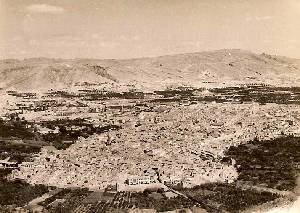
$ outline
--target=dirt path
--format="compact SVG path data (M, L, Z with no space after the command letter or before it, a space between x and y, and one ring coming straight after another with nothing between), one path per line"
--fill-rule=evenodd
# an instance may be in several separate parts
M39 203L44 201L48 198L52 197L52 195L48 193L46 193L41 196L30 201L27 206L33 206L38 204Z
M292 192L288 191L283 191L271 188L260 186L251 186L247 184L241 183L243 182L239 182L235 185L243 189L253 189L260 192L268 192L276 194L283 196L293 196L296 195Z
M297 195L295 196L299 196L300 198L300 174L296 180L296 186L294 190L294 193Z
M300 211L300 174L296 180L296 186L293 192L289 192L276 190L268 188L262 187L254 188L257 190L264 190L282 195L289 195L279 198L276 203L275 201L268 203L262 204L261 206L257 206L249 209L243 212L244 213L299 213Z
M51 191L44 194L43 195L32 200L26 205L26 207L35 206L44 201L48 198L52 197L53 196L63 190L61 189L57 189L52 191Z

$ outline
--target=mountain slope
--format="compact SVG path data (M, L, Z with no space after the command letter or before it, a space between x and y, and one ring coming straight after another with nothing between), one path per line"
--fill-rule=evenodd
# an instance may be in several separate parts
M285 85L298 85L300 82L300 64L299 60L282 57L272 56L265 54L258 55L245 50L218 50L218 51L162 56L161 57L120 60L73 59L58 59L36 58L21 60L4 60L0 61L0 88L5 89L34 90L69 87L79 82L101 83L128 84L135 85L141 88L156 89L171 85L209 86L232 85L242 83L261 83Z

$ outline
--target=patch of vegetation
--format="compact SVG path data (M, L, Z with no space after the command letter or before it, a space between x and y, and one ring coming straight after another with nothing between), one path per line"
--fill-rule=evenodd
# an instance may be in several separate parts
M176 209L189 208L195 206L199 206L198 203L190 199L186 198L182 196L172 197L174 198L168 198L164 196L160 199L156 199L151 196L150 197L151 193L134 193L131 198L132 200L131 206L132 204L138 208L149 209L154 209L158 211L159 212L167 211L171 211Z
M74 93L70 93L65 91L52 91L45 94L49 97L55 97L70 98L74 98L78 97L78 95Z
M38 140L39 136L38 134L34 132L32 128L26 128L27 121L25 119L21 119L16 115L11 115L10 121L4 121L0 119L0 159L4 159L8 157L12 160L15 160L19 162L25 161L30 159L31 155L40 151L40 147L38 144L34 144L22 143L27 140L34 141ZM14 142L16 141L21 140L18 142Z
M116 98L119 99L144 99L145 94L142 92L110 92L98 91L94 91L92 92L87 92L81 96L85 98L84 99L92 101L95 100L103 100Z
M14 160L20 163L24 161L29 161L32 155L33 154L37 153L40 151L40 147L38 146L34 146L23 144L15 144L8 142L3 141L1 142L0 143L0 159L4 159L8 157L10 157L10 160Z
M120 126L114 125L110 125L99 127L95 127L91 124L87 122L83 119L77 119L71 120L67 119L63 119L61 120L47 121L42 123L42 125L48 128L54 130L57 126L59 129L59 133L51 133L43 134L42 136L43 140L50 143L50 142L58 149L66 149L80 137L82 137L86 138L94 134L98 134L112 130L117 130L121 128ZM65 143L66 141L70 141L72 143Z
M43 206L50 212L56 213L57 212L67 213L68 212L74 212L75 209L82 204L83 199L92 192L85 188L78 188L74 189L64 189L58 193L47 199L41 203L38 204ZM65 201L56 205L52 205L52 203L57 199L65 199Z
M186 100L190 101L207 102L214 102L221 103L230 102L239 103L256 102L262 104L270 103L285 104L300 104L300 87L275 87L259 85L249 85L249 86L217 88L214 88L207 90L211 93L208 95L201 95L196 93L205 89L187 88L169 89L162 91L155 91L155 94L163 97L157 98L151 101L153 102L177 102Z
M10 121L2 121L4 120L0 119L0 137L6 138L10 138L12 137L20 139L34 139L36 135L33 133L31 129L26 128L27 121L26 123L25 119L21 119L17 116L12 114L11 117Z
M19 180L9 181L1 179L0 184L0 205L10 205L23 206L27 204L27 203L35 198L40 196L45 193L48 192L48 188L46 186L40 185L35 185L33 186L23 181Z
M197 91L202 91L203 89L184 88L180 88L176 89L169 89L161 91L155 91L155 94L163 96L164 98L179 97L181 98L190 97L194 96L194 92Z
M49 97L54 97L73 98L80 98L82 99L91 101L96 100L118 99L144 99L145 95L143 92L133 91L124 92L120 92L104 91L96 89L82 89L77 91L80 93L72 93L65 91L54 91L47 93L48 98Z
M18 115L12 114L9 121L4 121L0 118L0 158L9 156L13 159L19 160L20 162L31 153L35 153L39 151L41 145L38 144L38 141L44 142L46 144L51 144L58 149L65 149L75 142L80 137L86 138L94 134L98 134L112 130L117 130L121 128L120 126L116 125L108 125L100 127L95 127L90 123L83 119L78 118L73 120L67 119L61 119L50 121L44 121L38 124L51 130L55 130L58 126L59 130L58 133L51 132L43 134L39 133L36 124L27 122L25 119L20 119ZM21 140L25 144L17 144L12 141L15 139ZM27 143L26 140L36 141L36 143ZM30 124L30 127L27 127L27 124Z
M237 87L215 88L208 90L214 94L216 100L223 99L225 103L226 101L231 100L241 102L257 102L261 104L271 103L284 104L300 104L300 87L276 87L257 85L250 86L242 87Z
M264 141L254 140L245 145L240 145L236 147L232 147L226 152L226 156L235 159L239 175L238 180L250 182L254 185L264 185L264 186L280 190L293 190L296 185L295 182L300 170L300 156L299 152L300 148L300 137L286 136L288 137L283 137L272 140L268 140Z
M278 195L268 192L259 192L255 190L249 189L244 189L237 187L235 183L230 184L226 183L208 183L202 185L191 188L185 188L178 190L182 193L186 195L191 199L196 201L200 203L202 208L204 208L210 212L220 212L224 210L231 212L238 212L252 206L259 205L269 201L271 201L279 197Z
M24 92L11 91L7 91L7 94L13 96L17 97L21 97L26 98L26 97L28 98L32 98L36 97L36 93Z
M7 176L8 175L12 172L12 169L0 169L0 181L4 180Z
M163 191L151 192L146 191L137 193L133 192L118 192L115 194L111 194L109 198L104 192L103 197L99 197L99 200L89 202L83 199L92 192L84 189L72 190L68 190L64 189L63 191L41 203L49 212L72 212L78 207L88 208L90 212L115 212L113 211L122 212L126 212L127 209L133 208L156 209L158 212L175 210L176 209L189 208L195 206L199 206L197 203L185 197L179 196L172 198L168 198L165 196ZM65 199L65 201L55 206L50 204L57 199Z

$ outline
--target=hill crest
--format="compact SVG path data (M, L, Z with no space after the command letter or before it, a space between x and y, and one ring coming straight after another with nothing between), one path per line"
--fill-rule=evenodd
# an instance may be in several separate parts
M172 85L186 85L196 87L205 87L225 85L232 85L254 83L265 83L273 85L298 85L300 81L300 65L299 60L265 54L256 54L245 50L229 49L204 52L188 53L147 58L124 59L120 60L108 59L66 59L34 58L19 60L10 59L0 61L0 87L4 90L12 89L21 90L46 90L56 88L72 87L77 83L87 82L92 83L102 83L126 85L133 85L141 89L151 90L161 88Z

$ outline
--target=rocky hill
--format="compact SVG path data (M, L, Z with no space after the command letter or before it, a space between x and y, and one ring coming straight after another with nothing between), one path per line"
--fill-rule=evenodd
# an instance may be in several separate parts
M208 52L192 53L162 56L161 57L118 60L109 59L105 60L89 59L61 59L33 58L21 60L0 60L0 88L3 90L15 89L20 90L42 90L71 87L79 82L100 83L108 83L124 85L132 85L139 88L152 89L163 88L167 86L186 85L198 87L205 87L235 85L242 83L265 83L275 85L296 85L300 84L300 61L298 60L264 54L255 54L248 51L233 49L235 50L220 50Z

